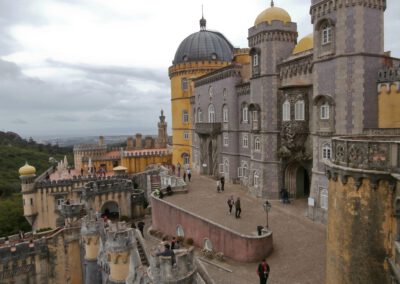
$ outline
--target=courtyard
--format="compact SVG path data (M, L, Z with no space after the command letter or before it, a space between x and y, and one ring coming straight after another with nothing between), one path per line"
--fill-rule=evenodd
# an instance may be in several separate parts
M269 283L286 284L324 283L326 250L325 248L326 232L325 226L308 219L305 215L307 207L307 199L300 199L288 204L282 204L278 201L270 201L273 207L269 213L269 228L273 231L274 249L267 259L271 267ZM262 205L264 200L251 196L239 185L225 183L225 192L217 193L216 188L216 181L210 177L194 175L188 185L189 194L176 194L165 198L166 200L212 221L244 234L256 234L257 225L266 226L266 214ZM211 275L217 283L258 283L258 278L256 274L257 263L239 263L226 258L225 262L212 261L203 263ZM241 218L237 219L228 212L227 200L232 194L235 199L240 196L242 211Z

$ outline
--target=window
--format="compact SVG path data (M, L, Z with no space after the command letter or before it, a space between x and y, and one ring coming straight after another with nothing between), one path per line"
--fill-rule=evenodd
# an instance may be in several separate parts
M254 141L254 150L256 151L260 151L261 147L260 137L256 137Z
M189 155L185 153L184 155L183 153L183 161L184 165L189 165L190 161Z
M248 166L246 162L242 162L243 173L243 177L247 178L249 173Z
M258 122L258 111L253 111L252 114L253 122L256 123Z
M183 228L179 223L176 228L176 235L179 237L184 237L184 232Z
M213 96L213 89L211 85L209 88L209 97L212 98Z
M326 188L320 187L320 207L323 209L327 210L328 208L328 192Z
M323 119L329 119L330 116L329 111L330 113L330 108L328 104L329 103L323 103L325 104L321 105L320 110L320 118Z
M328 143L327 143L323 145L322 151L322 155L323 159L331 159L331 145Z
M182 78L181 85L183 91L187 91L188 87L188 83L187 78Z
M253 66L255 67L259 65L259 56L257 53L253 55Z
M212 251L213 249L213 247L211 242L207 237L204 241L204 249L208 251Z
M189 140L189 133L190 132L186 131L184 133L184 140Z
M248 134L243 134L242 137L242 147L244 148L248 148Z
M210 104L208 110L208 122L210 123L214 123L215 121L215 112L214 105L212 104Z
M299 100L301 101L297 101L295 105L295 120L304 120L305 118L304 111L304 107L305 105L303 100Z
M332 27L327 24L326 24L322 26L321 35L321 41L322 45L324 45L330 43L332 40Z
M244 105L242 109L242 121L245 123L249 122L248 121L248 109L247 105Z
M182 117L183 123L188 123L189 121L189 115L187 111L185 109L182 113Z
M202 121L202 110L199 108L197 112L197 122L201 123Z
M285 121L290 121L290 105L289 101L286 100L283 104L282 107L282 120Z
M224 123L228 122L228 108L225 104L223 107L223 122L226 122Z
M224 87L223 92L223 97L226 98L227 96L227 91Z
M259 175L258 171L254 171L253 178L253 185L254 187L258 187L259 185Z
M240 167L238 169L238 176L239 178L243 177L243 169L244 168Z
M228 133L224 133L223 136L223 144L226 148L229 144L229 140Z

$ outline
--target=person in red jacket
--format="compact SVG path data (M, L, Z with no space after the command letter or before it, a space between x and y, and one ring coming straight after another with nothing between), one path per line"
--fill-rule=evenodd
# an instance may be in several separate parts
M270 270L270 268L268 264L264 258L261 263L258 266L257 273L259 277L260 281L260 284L266 284L267 282Z

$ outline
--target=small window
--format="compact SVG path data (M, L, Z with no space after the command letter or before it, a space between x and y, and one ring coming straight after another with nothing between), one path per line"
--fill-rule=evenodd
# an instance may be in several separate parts
M223 107L223 122L226 122L224 123L228 122L228 108L225 104Z
M243 134L242 137L242 147L244 148L248 148L248 134Z
M248 121L248 109L247 105L244 105L242 111L242 117L243 117L242 121L245 123L249 122Z
M289 101L286 100L283 104L282 107L282 120L285 121L290 121L290 105Z
M259 65L259 56L257 53L253 55L253 66L255 67Z
M187 62L188 60L188 56L186 55L185 54L182 58L184 62Z
M213 247L211 242L207 237L204 241L204 249L210 251L214 250L213 249Z
M187 111L185 109L182 113L182 117L183 123L188 123L189 121L189 115Z
M184 155L183 153L183 161L184 165L189 165L190 163L190 159L189 155L185 153Z
M320 110L320 118L323 119L329 119L330 115L330 108L328 104L329 103L323 103L325 104L321 105Z
M253 122L257 123L258 121L258 111L253 111L252 114Z
M320 187L320 207L323 209L327 210L328 208L328 190L326 188Z
M189 133L190 132L186 131L184 133L184 140L189 140Z
M258 171L254 171L253 178L253 185L254 187L258 187L259 185L259 175Z
M214 52L211 56L212 60L216 60L217 58L217 54L215 53Z
M321 34L321 41L322 45L328 44L331 43L332 39L332 27L327 24L326 24L322 27Z
M183 91L187 91L188 87L188 83L187 78L182 78L181 85Z
M299 100L301 101L297 101L295 105L295 120L299 121L300 120L304 120L305 118L304 111L304 107L305 105L303 100Z
M199 108L197 112L197 122L201 123L202 121L202 110Z
M209 88L209 97L212 98L213 96L213 88L211 85Z
M261 147L261 142L259 137L256 137L254 141L254 150L256 151L260 151Z
M328 144L324 144L322 150L322 155L323 159L331 159L331 145L327 143Z
M208 119L209 121L207 122L211 123L214 123L215 121L215 112L214 105L212 104L210 104L208 110Z
M184 231L182 226L181 225L177 225L176 230L176 235L179 237L184 237Z
M229 138L228 133L224 133L223 136L223 144L225 147L229 146Z
M239 178L243 177L243 169L244 168L240 167L238 169L238 176Z

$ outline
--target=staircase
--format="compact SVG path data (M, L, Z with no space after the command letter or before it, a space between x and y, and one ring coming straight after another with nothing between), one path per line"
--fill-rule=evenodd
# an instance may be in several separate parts
M149 263L145 253L144 249L138 239L136 237L137 248L141 261L142 265L149 266Z

